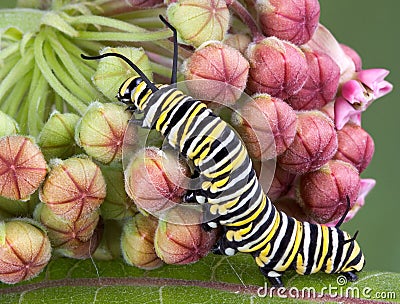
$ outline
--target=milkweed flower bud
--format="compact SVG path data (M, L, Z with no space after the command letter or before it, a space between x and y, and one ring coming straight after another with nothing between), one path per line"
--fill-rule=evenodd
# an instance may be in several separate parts
M196 52L184 62L183 68L185 80L188 80L187 85L192 95L202 99L214 101L226 104L232 104L239 98L246 85L249 68L249 63L239 51L220 42L210 42L202 45ZM202 80L192 82L189 80Z
M282 169L278 164L275 169L275 171L273 179L270 187L267 193L268 197L273 201L274 201L281 197L286 195L289 191L293 185L296 175L292 174L287 171Z
M195 223L200 223L202 218L202 213L195 209L189 207L187 208L179 208L171 209L163 220L160 220L155 235L154 245L157 254L166 264L185 264L194 263L209 253L216 240L216 230L214 229L207 233L201 226L201 224L192 224Z
M40 193L40 200L46 204L55 214L69 221L76 221L78 218L87 216L99 207L106 195L106 184L99 167L94 162L87 158L82 158L74 157L63 161L59 160L54 161L53 167L43 184Z
M239 113L234 113L232 117L232 124L240 134L244 142L251 157L257 160L264 160L273 158L277 155L282 154L292 143L296 133L296 124L297 118L296 114L291 107L280 99L266 94L253 95L254 100L245 104Z
M49 160L52 158L66 158L78 153L80 150L75 141L75 128L80 118L78 115L71 113L65 113L53 112L48 120L43 127L38 139L38 144L46 159Z
M186 191L189 181L188 177L189 173L189 168L176 156L169 152L165 152L157 148L146 148L137 152L124 172L125 176L125 188L127 193L134 201L137 206L147 212L152 213L162 212L174 206L182 201L182 198Z
M118 167L102 166L101 169L107 185L107 193L104 201L100 207L103 220L104 219L113 219L120 220L132 216L138 212L133 200L127 195L125 191L124 176L122 169Z
M229 11L226 5L225 1L199 0L180 0L169 5L167 11L168 20L176 29L180 38L186 43L198 47L203 43L210 40L217 40L222 41L229 27L230 15Z
M345 218L344 223L347 222L353 218L364 205L365 203L365 198L368 194L373 188L377 182L373 179L361 179L360 182L360 188L357 199L353 206L350 210ZM339 220L337 220L330 222L325 224L325 225L330 226L335 226Z
M237 34L227 34L224 40L223 39L223 43L240 51L240 53L244 54L248 46L251 42L251 38L248 35L239 33Z
M19 128L17 122L12 118L8 115L1 111L0 112L0 137L17 134L19 130Z
M315 111L298 112L297 126L296 135L293 142L285 152L278 157L278 163L283 169L295 174L304 174L304 173L316 170L329 161L333 157L337 150L338 145L337 134L333 123L326 115L319 111L313 110Z
M359 125L361 124L361 113L366 110L373 101L389 93L393 88L392 84L383 79L389 74L389 71L384 69L370 69L368 70L363 70L356 73L356 79L349 80L342 85L341 94L335 101L335 122L336 126L339 130L350 120Z
M121 239L121 248L124 261L128 264L144 269L154 269L162 266L163 262L156 254L154 246L154 239L155 233L158 223L157 219L151 216L145 216L139 213L124 224Z
M0 196L2 196L14 200L26 200L37 190L44 179L47 172L47 165L43 155L38 146L34 143L32 139L28 137L17 135L11 135L0 138Z
M124 107L114 103L105 103L95 102L90 105L77 126L76 133L76 140L80 146L84 149L86 153L102 163L108 164L112 162L119 162L122 158L122 149L125 132L131 115ZM131 131L131 136L135 134Z
M97 210L84 217L81 217L74 221L70 221L54 214L48 206L40 202L37 206L34 212L35 219L41 222L45 226L52 244L56 251L60 249L74 249L80 247L82 244L87 242L92 237L100 219L99 211Z
M297 0L293 1L279 0L257 0L257 10L262 31L268 36L274 36L283 40L287 40L297 45L303 44L310 40L316 29L319 21L320 13L320 6L318 0Z
M303 50L307 60L308 68L308 78L301 90L287 99L286 101L296 110L308 110L319 109L334 99L339 85L340 71L339 66L327 55L319 51Z
M374 143L372 137L363 129L359 126L353 123L348 122L342 129L337 132L338 136L338 149L334 157L334 159L342 160L350 163L354 165L360 173L367 167L371 160L374 153Z
M250 63L250 67L248 85L247 89L252 93L267 93L275 97L286 99L299 91L307 80L307 62L304 53L296 46L286 41L282 41L275 37L270 37L264 39L257 43L251 43L246 52L246 56Z
M124 81L130 77L137 75L135 71L125 62L121 59L116 57L105 57L100 60L95 73L92 79L93 82L102 93L111 100L115 102L115 97L118 89ZM101 54L108 53L118 53L123 55L129 59L138 66L143 73L151 80L152 78L152 72L149 59L142 48L123 47L111 48L107 47L100 52Z
M341 218L347 208L347 196L349 197L352 207L357 198L360 187L360 180L358 171L352 164L338 160L331 160L317 171L310 172L305 174L300 177L298 191L299 204L301 205L305 213L318 223L327 223Z
M355 50L348 46L344 44L340 43L340 46L341 48L344 52L353 62L355 66L355 71L357 72L361 70L362 68L362 60L358 53Z
M31 220L18 219L5 222L0 220L0 281L9 284L14 284L24 280L30 279L38 275L48 263L51 257L51 247L49 239L41 226L35 222Z
M101 236L102 236L103 228L100 221L100 224L96 228L94 232L88 241L78 244L80 245L67 248L59 248L55 250L57 254L66 257L76 259L87 259L92 257L100 242Z

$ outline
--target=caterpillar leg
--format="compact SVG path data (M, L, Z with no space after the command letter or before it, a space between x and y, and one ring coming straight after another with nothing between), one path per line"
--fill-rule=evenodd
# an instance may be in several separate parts
M278 273L272 270L266 269L265 267L261 267L259 268L261 272L269 281L272 286L277 287L285 287L281 278L281 274Z
M344 276L345 276L348 281L353 282L358 280L358 276L354 273L356 272L348 271L350 272L346 272L340 273Z

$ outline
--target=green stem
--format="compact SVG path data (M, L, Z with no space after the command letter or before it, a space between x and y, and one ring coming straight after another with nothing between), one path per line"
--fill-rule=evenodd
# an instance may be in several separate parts
M42 116L44 111L44 102L41 100L46 100L47 94L48 84L46 80L41 74L39 68L35 68L32 84L36 84L31 86L26 103L29 105L28 108L29 114L27 119L29 134L30 134L36 137L39 133L44 123L40 116Z
M151 62L151 68L154 74L155 73L164 76L168 78L172 77L171 76L171 68L169 68L163 65L153 62Z
M165 11L166 11L165 7L159 7L161 8L156 8L137 10L131 11L127 13L123 13L115 15L112 17L114 18L125 21L131 21L140 18L150 18L152 17L159 20L159 15L165 15Z
M13 117L15 116L20 107L22 102L26 95L30 84L31 85L33 72L31 70L28 74L19 81L18 85L16 85L8 96L6 100L3 101L6 106L5 112L10 116Z
M137 33L135 32L146 33L152 33L145 29L126 22L121 21L116 19L100 16L90 15L84 15L73 17L66 15L62 16L71 24L91 24L99 26L104 26L117 29L123 32L130 32Z
M72 77L74 81L82 87L81 89L88 93L91 98L96 97L97 92L85 77L81 74L80 70L73 62L70 55L63 47L59 41L57 37L62 34L57 35L53 32L51 32L48 37L50 43L55 52L65 67L65 68ZM82 61L82 65L84 64Z
M48 63L47 63L43 53L43 47L45 39L46 31L41 31L37 36L34 43L35 57L36 62L40 69L43 75L49 83L52 88L73 108L79 113L82 114L86 111L86 105L74 95L70 93L54 75Z
M19 45L18 43L14 43L9 46L5 48L1 49L0 54L0 62L2 61L17 51L19 47Z
M81 100L84 100L87 104L94 99L94 96L90 95L90 92L87 92L80 87L70 76L70 71L61 65L58 60L49 43L46 41L43 48L44 56L48 62L55 76L60 80L62 80L64 87L72 93Z
M65 112L64 111L64 106L63 101L60 95L56 94L52 94L54 95L53 100L54 98L55 108L55 109L61 113Z
M28 52L25 57L21 58L3 80L0 85L0 101L11 88L14 85L31 70L34 64L33 60L33 56L32 52Z
M133 33L105 32L101 32L79 31L77 38L81 39L103 41L127 41L131 42L136 41L150 41L166 39L172 36L171 30L167 29L163 29L161 30L152 32L142 33L139 32Z
M15 66L19 61L21 58L21 57L19 53L15 53L11 55L10 55L5 62L2 63L0 70L0 80L2 81L9 73ZM1 83L0 85L1 87Z

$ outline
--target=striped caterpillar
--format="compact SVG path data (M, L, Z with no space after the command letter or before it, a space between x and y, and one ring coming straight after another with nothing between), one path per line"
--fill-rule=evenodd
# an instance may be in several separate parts
M177 39L176 30L160 15L161 20L174 32L174 51L173 68L171 80L172 85L153 84L136 65L120 53L108 53L91 57L82 55L83 59L94 60L106 57L119 57L131 66L139 76L129 77L118 90L117 99L128 106L128 110L143 114L143 119L139 122L143 128L155 129L163 135L171 147L179 151L185 159L192 162L201 182L199 189L187 193L185 200L198 202L204 206L205 219L214 218L203 225L206 229L222 227L222 235L212 251L218 254L233 255L238 252L250 253L262 272L274 286L284 286L280 276L289 268L302 275L323 271L327 273L341 273L352 281L357 279L355 272L361 271L365 263L364 257L356 240L357 232L353 238L339 228L347 213L345 213L335 227L328 227L321 225L298 221L277 210L262 190L245 147L230 126L212 112L204 103L185 94L176 88L177 62ZM347 197L348 204L347 212L351 205Z

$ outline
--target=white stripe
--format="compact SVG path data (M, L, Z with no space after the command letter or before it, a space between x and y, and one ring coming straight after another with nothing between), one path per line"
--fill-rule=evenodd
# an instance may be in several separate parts
M151 124L154 118L154 116L157 110L161 105L163 103L166 96L167 95L173 90L171 89L162 94L154 104L150 106L149 110L148 110L143 122L143 127L150 128L151 128ZM148 98L149 98L152 96L150 95Z
M184 145L187 140L191 138L192 134L197 127L203 120L204 119L210 115L209 111L206 111L209 109L206 109L202 114L198 116L194 123L194 124L190 129L188 133L186 135L186 140L185 140L183 145L180 147L181 151L179 152L182 152Z

